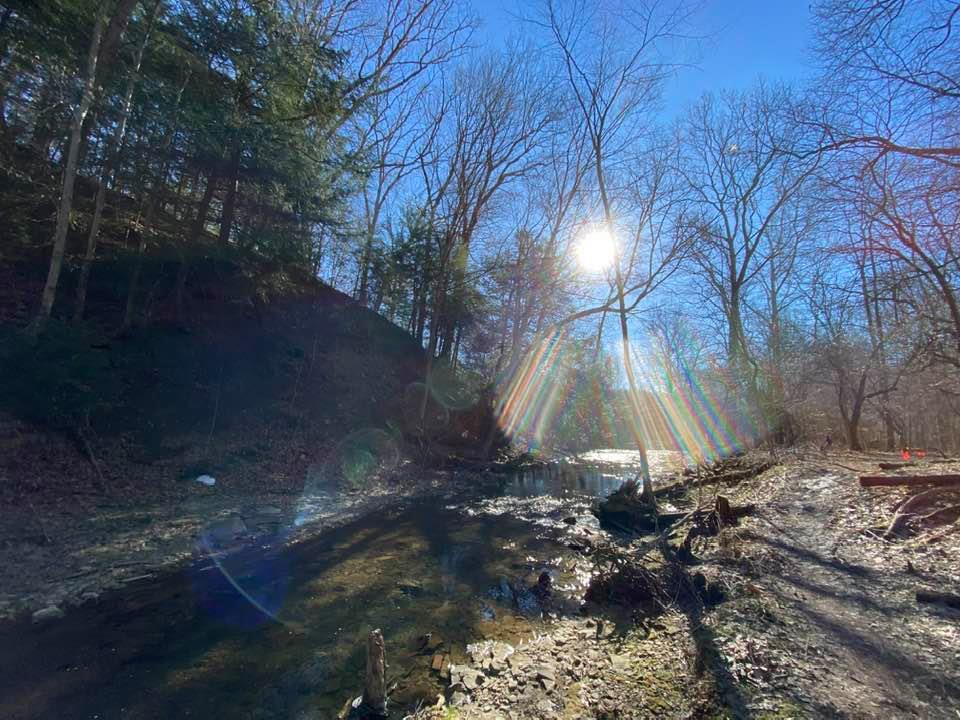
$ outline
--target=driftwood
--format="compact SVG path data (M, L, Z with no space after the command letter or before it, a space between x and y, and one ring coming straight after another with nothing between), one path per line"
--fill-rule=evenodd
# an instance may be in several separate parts
M960 595L940 592L918 590L916 593L916 601L919 603L940 603L956 609L960 609Z
M917 486L930 485L940 487L960 487L960 474L945 474L943 475L906 475L902 476L870 475L860 476L859 482L862 487L889 486Z

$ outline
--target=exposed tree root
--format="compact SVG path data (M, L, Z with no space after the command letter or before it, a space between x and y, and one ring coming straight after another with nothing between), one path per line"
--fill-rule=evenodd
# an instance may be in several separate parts
M952 504L927 513L922 512L943 502L952 502L960 498L960 490L949 488L934 488L919 493L907 499L899 505L891 522L884 534L884 538L889 539L901 535L910 523L914 521L927 527L933 527L954 522L960 517L960 505Z

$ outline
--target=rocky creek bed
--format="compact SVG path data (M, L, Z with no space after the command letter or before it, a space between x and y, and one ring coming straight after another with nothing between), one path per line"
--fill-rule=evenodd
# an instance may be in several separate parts
M872 718L955 718L960 698L960 613L938 606L916 607L912 594L916 586L947 587L959 583L960 543L954 532L934 541L896 544L876 540L875 528L888 521L895 499L857 488L853 473L824 458L795 456L755 478L741 478L721 491L735 504L753 504L756 512L713 536L694 537L679 580L668 548L687 532L680 526L665 545L602 531L591 510L593 498L618 485L617 472L590 471L498 477L491 473L438 474L405 499L369 500L319 534L281 543L251 542L231 552L219 551L173 573L138 579L71 608L63 619L32 623L29 616L0 626L0 708L4 718L175 717L235 717L247 720L334 718L363 687L363 635L378 626L386 638L391 718ZM600 569L619 558L638 568L635 575L662 578L656 602L644 607L587 592ZM713 487L675 500L710 499Z

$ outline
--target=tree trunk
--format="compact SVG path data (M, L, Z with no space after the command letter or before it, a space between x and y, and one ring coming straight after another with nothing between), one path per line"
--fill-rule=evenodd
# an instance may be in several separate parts
M187 249L196 246L203 231L217 183L216 174L211 174L208 178L204 193L198 207L197 214L191 227L190 235L181 252L180 262L174 288L176 322L181 324L185 321L184 294L190 265L187 255Z
M93 216L88 234L86 250L81 265L74 311L74 323L82 321L84 313L89 278L97 247L100 228L108 187L112 185L114 180L114 173L124 146L126 129L132 106L133 94L139 75L145 50L150 38L150 27L160 7L160 1L156 0L148 24L148 29L137 51L127 83L119 121L114 134L113 145L104 163L99 180Z
M651 507L656 507L645 444L642 434L642 411L640 405L639 391L633 371L629 339L628 320L626 311L624 281L621 273L619 253L615 253L614 266L622 344L622 351L625 370L627 376L631 415L630 429L640 457L642 490L640 500ZM612 232L615 225L610 201L606 191L605 177L602 162L602 154L600 145L595 145L595 169L608 232Z
M368 228L364 242L359 271L359 275L357 296L357 300L360 305L366 306L367 301L369 278L369 267L371 260L373 240L373 228Z
M224 200L219 237L220 244L228 244L234 219L239 179L239 171L241 152L240 141L238 136L233 142L231 153L230 166L226 196Z
M97 60L105 24L103 12L98 10L89 48L87 62L87 72L81 97L73 113L69 145L64 168L64 175L54 237L52 254L39 310L28 330L29 334L34 337L43 332L51 315L55 299L64 256L77 172L78 159L83 138L83 125L93 101L96 84Z

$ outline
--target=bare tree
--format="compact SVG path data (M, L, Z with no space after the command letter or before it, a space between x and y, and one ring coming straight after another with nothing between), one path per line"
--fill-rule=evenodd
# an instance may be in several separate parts
M420 163L427 195L426 212L441 231L437 237L437 277L433 295L428 350L431 357L436 355L442 338L453 330L446 306L454 275L465 268L474 234L498 193L509 185L530 173L544 162L540 152L557 116L546 84L533 66L518 61L526 48L518 47L504 57L479 59L469 73L462 71L456 78L452 96L443 101L438 115L437 137Z
M560 57L567 86L574 100L587 133L603 225L608 233L615 233L626 217L634 216L634 231L613 262L612 277L623 352L623 362L628 384L634 441L641 458L642 498L651 505L654 501L645 441L642 434L643 416L630 343L628 313L670 273L684 243L674 242L645 254L648 260L645 264L639 252L643 231L658 220L651 211L655 207L649 196L640 199L635 181L624 181L623 163L639 161L633 149L642 137L661 86L671 69L661 56L665 45L676 38L677 30L687 18L688 11L681 4L665 11L657 2L640 2L613 14L580 1L564 4L547 0L543 23L548 28ZM655 186L665 177L654 170ZM639 199L640 207L630 206Z
M879 345L871 341L866 314L862 311L869 306L869 298L863 296L860 277L837 281L837 267L824 266L812 281L809 293L811 316L814 320L810 359L812 382L832 387L850 451L860 451L864 449L860 430L865 411L870 401L886 396L896 388L904 370L911 363L908 357L893 375L885 371L881 358Z
M355 295L361 304L367 304L371 262L376 238L385 208L390 198L405 179L417 170L418 156L429 136L430 124L421 122L418 116L427 91L426 85L399 91L392 95L379 95L371 98L361 117L362 126L358 130L358 153L368 159L368 176L362 192L362 244L359 262L357 287Z
M807 119L827 132L820 147L833 149L855 147L866 149L875 157L888 154L901 155L955 167L960 163L960 144L956 141L960 118L960 39L955 26L960 14L960 3L947 0L916 2L909 0L822 0L815 7L818 48L826 82L821 83L821 112Z
M754 411L761 411L760 368L756 350L751 345L745 320L748 300L756 285L765 284L772 311L778 315L780 292L794 261L793 255L798 237L783 238L785 213L820 163L817 153L800 159L794 152L805 132L791 120L795 101L787 90L760 86L748 93L706 96L695 106L680 128L682 149L676 165L690 192L685 221L701 235L694 258L704 283L700 297L722 317L728 365L736 381L743 383Z

